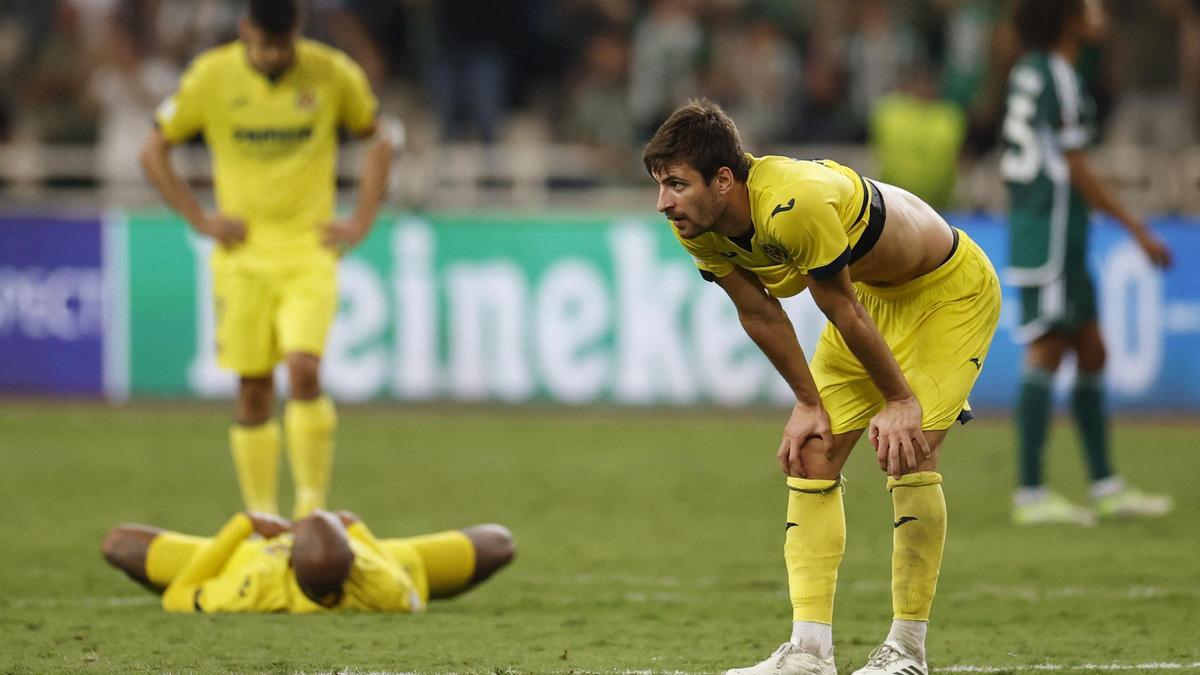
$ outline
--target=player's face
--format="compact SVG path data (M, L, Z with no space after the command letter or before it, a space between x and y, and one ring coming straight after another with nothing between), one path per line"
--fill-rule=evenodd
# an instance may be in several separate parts
M239 26L240 38L246 48L248 59L254 68L270 78L277 78L290 68L295 58L295 44L297 36L295 32L280 36L267 33L250 21L243 19Z
M682 238L691 239L711 231L724 210L715 181L707 183L698 171L687 164L673 165L665 171L654 176L659 188L656 209L671 220Z

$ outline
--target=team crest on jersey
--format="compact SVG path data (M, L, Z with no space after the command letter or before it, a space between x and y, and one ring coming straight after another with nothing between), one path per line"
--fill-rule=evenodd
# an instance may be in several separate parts
M299 93L297 99L297 108L302 111L310 111L314 109L316 105L316 95L310 90L304 90Z
M777 244L771 243L765 243L760 245L763 251L768 257L777 262L784 262L790 259L790 255L785 248Z

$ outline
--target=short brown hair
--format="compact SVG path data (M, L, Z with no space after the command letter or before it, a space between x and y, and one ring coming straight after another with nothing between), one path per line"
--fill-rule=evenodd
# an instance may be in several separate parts
M250 0L248 7L249 18L252 23L268 35L275 37L284 37L297 30L301 22L303 11L299 0Z
M659 128L643 150L643 161L648 172L653 176L681 163L687 163L699 172L706 183L711 181L721 167L728 167L736 178L743 182L747 181L750 165L742 148L739 132L733 122L717 104L707 99L694 99L673 112Z
M1028 50L1049 51L1054 47L1062 36L1069 20L1084 13L1084 0L1018 0L1014 9L1014 23L1018 37L1024 48Z

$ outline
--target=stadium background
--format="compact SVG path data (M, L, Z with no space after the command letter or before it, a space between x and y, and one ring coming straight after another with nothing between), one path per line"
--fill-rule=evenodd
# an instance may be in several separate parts
M638 149L664 114L688 96L710 95L732 112L752 152L833 158L926 195L1003 265L1006 237L996 144L1004 77L1017 52L1002 0L317 0L307 32L346 50L364 66L386 110L405 121L408 149L396 160L388 205L368 240L342 263L340 312L322 372L343 413L334 498L364 514L378 532L412 532L483 520L509 523L523 548L518 564L487 587L410 625L347 617L284 656L257 645L295 642L287 625L267 618L205 623L198 639L186 624L158 621L151 601L102 566L94 551L106 526L136 519L207 533L238 504L225 446L228 402L233 380L213 362L204 259L208 246L165 210L141 175L135 157L155 107L194 53L234 36L238 3L224 0L0 0L0 447L6 550L0 670L382 670L532 672L625 668L711 672L773 648L787 607L777 549L782 501L771 461L786 391L740 329L723 293L701 280L657 217ZM1161 522L1087 531L1020 531L1007 526L1013 442L1007 417L1020 367L1010 301L973 402L986 414L947 462L947 497L957 503L938 614L958 621L931 634L935 666L1011 673L1092 663L1135 672L1200 669L1193 637L1200 579L1195 563L1197 413L1200 405L1200 145L1200 1L1107 2L1112 18L1098 82L1102 137L1092 164L1176 251L1176 266L1159 274L1113 223L1100 218L1092 253L1110 359L1108 390L1121 415L1115 438L1117 461L1133 481L1175 494L1178 512ZM860 456L849 470L851 539L839 601L839 662L848 665L874 642L887 596L883 544L867 543L868 511L889 512L870 461ZM1060 428L1050 452L1050 473L1075 495L1084 491L1072 435ZM193 144L175 155L177 166L208 196L206 150ZM789 308L805 345L812 346L822 322L806 296ZM1141 631L1135 647L1107 639L1114 618ZM341 181L352 184L358 148L349 145L340 160ZM181 646L165 654L146 641L149 635Z

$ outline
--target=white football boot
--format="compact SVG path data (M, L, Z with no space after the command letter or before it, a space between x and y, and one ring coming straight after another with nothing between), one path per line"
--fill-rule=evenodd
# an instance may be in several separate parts
M771 656L758 664L744 668L727 670L725 675L838 675L833 656L823 659L814 654L803 650L791 641L783 643Z
M1116 518L1161 517L1171 512L1173 508L1173 501L1170 496L1147 493L1137 488L1124 483L1118 490L1106 495L1095 497L1094 502L1097 511L1101 517L1110 518Z
M1066 524L1087 527L1096 526L1096 514L1088 508L1074 504L1057 493L1047 491L1034 498L1028 499L1019 494L1014 497L1013 521L1017 525Z
M928 675L929 671L927 664L905 653L895 645L885 642L871 653L865 666L855 671L852 675Z

